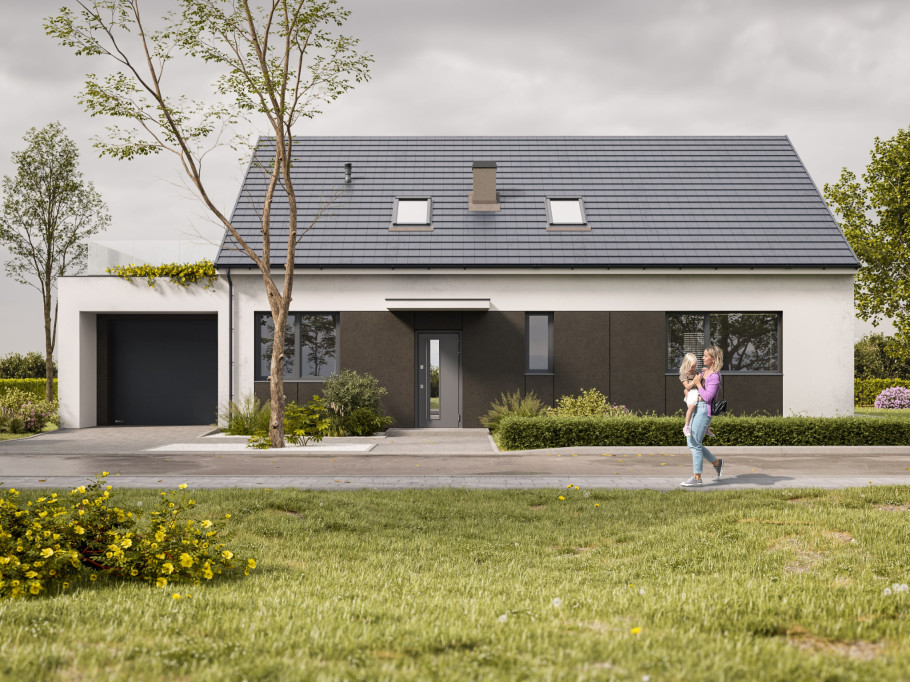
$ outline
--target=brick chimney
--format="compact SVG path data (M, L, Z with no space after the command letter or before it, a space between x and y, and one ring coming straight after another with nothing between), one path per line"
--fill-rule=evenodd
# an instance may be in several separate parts
M499 201L499 196L496 185L496 162L490 161L474 161L473 166L473 191L469 192L469 211L499 211L501 207Z

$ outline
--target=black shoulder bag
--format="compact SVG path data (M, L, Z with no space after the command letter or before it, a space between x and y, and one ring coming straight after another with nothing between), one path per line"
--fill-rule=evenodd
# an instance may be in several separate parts
M712 416L717 416L726 412L728 406L727 402L724 398L725 393L723 387L723 380L718 372L718 378L720 382L722 391L721 401L716 399L712 400L711 409Z

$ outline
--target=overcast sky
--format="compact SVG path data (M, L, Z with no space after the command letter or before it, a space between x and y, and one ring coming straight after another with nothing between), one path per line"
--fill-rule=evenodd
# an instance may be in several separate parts
M904 0L654 0L544 2L534 0L342 0L353 15L343 31L360 39L362 48L375 56L371 80L326 108L323 115L296 128L299 135L788 135L819 187L837 179L843 165L861 173L875 137L889 138L910 122L910 5ZM60 121L81 149L81 168L109 205L114 220L104 239L182 239L199 234L218 242L220 232L182 183L172 159L144 158L129 162L98 158L91 139L103 132L106 122L83 114L76 100L86 73L105 68L96 58L76 57L43 34L42 19L64 4L63 0L0 0L4 12L0 28L0 175L14 174L10 153L25 147L22 138L29 127ZM0 282L0 354L44 349L39 293L3 278ZM242 179L243 165L232 151L213 158L211 181L216 202L228 213ZM165 0L142 0L147 16L171 4Z

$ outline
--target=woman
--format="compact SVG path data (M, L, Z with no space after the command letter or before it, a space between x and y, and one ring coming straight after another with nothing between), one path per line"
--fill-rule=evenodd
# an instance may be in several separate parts
M723 363L723 353L719 347L713 346L705 349L702 357L704 371L695 377L699 398L695 412L690 423L690 433L687 437L687 443L693 455L693 476L681 483L681 487L694 487L703 485L702 476L703 459L707 459L714 467L718 478L722 475L723 459L717 458L701 443L712 419L711 404L718 392L721 380L719 373Z

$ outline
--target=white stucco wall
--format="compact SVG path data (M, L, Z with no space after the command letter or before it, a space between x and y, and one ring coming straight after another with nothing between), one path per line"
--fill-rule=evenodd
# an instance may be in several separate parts
M783 413L828 416L853 412L853 270L786 270L700 271L656 270L540 270L533 271L395 270L390 271L340 270L311 271L296 277L291 310L307 312L387 311L387 298L489 298L491 311L662 311L723 312L782 311ZM95 322L97 313L203 312L219 314L219 404L228 400L228 284L223 277L213 291L194 286L184 290L163 281L152 290L141 281L130 284L113 277L77 277L61 279L59 360L61 415L66 425L82 427L96 424ZM234 297L233 396L252 392L254 377L254 312L269 310L259 273L233 270Z
M218 315L218 394L219 404L228 399L228 385L220 378L228 376L228 306L227 284L222 278L208 291L201 285L184 288L171 284L165 279L158 280L155 287L149 287L144 279L135 279L131 284L115 276L80 276L60 278L58 289L59 311L58 334L58 391L61 421L66 428L83 428L97 425L97 356L96 327L98 314L159 313L214 313Z

